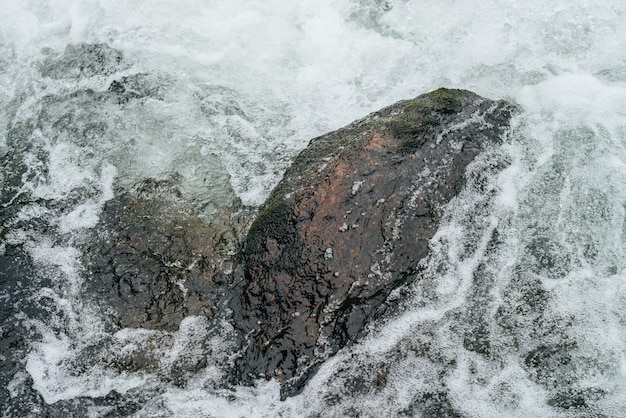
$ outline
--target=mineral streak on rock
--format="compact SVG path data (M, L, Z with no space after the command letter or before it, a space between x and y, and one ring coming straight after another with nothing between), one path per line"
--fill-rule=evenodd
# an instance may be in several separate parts
M393 289L418 277L418 263L429 253L429 242L437 229L444 206L463 188L465 168L484 148L498 142L508 126L514 108L510 103L487 100L467 91L440 89L408 101L403 101L374 113L344 128L314 139L296 159L259 213L248 234L243 254L244 276L236 290L232 304L237 323L248 342L244 361L252 375L278 378L284 385L283 397L299 392L318 364L358 337L366 324Z

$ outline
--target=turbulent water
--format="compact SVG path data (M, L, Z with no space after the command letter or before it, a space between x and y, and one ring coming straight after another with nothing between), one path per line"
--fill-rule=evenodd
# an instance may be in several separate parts
M0 331L0 406L3 416L165 416L210 417L234 416L626 417L626 8L625 2L604 0L503 1L407 0L228 1L0 0L0 155L2 159L0 209ZM238 200L249 206L261 204L294 156L312 138L398 100L413 97L441 86L468 89L489 98L515 100L522 108L502 146L483 155L471 167L469 186L449 205L424 266L425 278L401 290L405 296L396 316L372 324L365 339L327 361L301 394L280 402L278 382L259 380L255 387L227 385L223 380L234 354L230 343L231 325L225 322L216 331L201 317L187 317L175 333L130 329L112 331L105 325L104 313L80 296L86 275L81 251L107 200L145 178L177 181L187 202L205 217ZM116 367L114 360L141 347L150 351L141 370Z

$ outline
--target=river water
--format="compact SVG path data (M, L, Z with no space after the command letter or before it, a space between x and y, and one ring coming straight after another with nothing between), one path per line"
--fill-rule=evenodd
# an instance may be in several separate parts
M626 16L626 2L606 0L457 1L453 0L182 1L150 0L0 0L0 154L1 158L0 293L2 343L0 407L4 416L269 417L313 416L626 417ZM83 300L80 291L86 276L81 251L107 200L144 178L178 179L185 197L208 215L236 200L252 206L262 203L293 158L315 136L333 130L382 107L443 86L468 89L489 98L515 100L522 108L502 146L483 155L470 167L474 180L448 207L420 281L401 290L405 294L395 316L372 325L366 338L327 361L301 394L280 402L278 382L258 381L255 387L225 385L222 379L233 355L228 322L216 332L201 317L187 317L175 333L132 329L109 331L99 308ZM155 360L142 370L119 370L101 359L149 346ZM176 371L189 359L203 358L203 365L177 380Z

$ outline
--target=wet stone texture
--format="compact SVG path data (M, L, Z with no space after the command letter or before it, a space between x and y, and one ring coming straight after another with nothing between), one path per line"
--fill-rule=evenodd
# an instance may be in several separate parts
M202 219L176 200L176 187L167 181L145 180L129 191L118 196L106 204L99 224L93 234L93 238L84 252L89 275L85 288L85 294L110 313L112 322L117 327L137 327L170 331L176 330L184 316L200 315L212 318L223 302L232 270L234 257L237 252L250 216L244 208L233 206L223 207L207 219Z
M243 362L252 376L276 377L284 383L283 396L298 393L321 362L358 337L390 292L402 284L419 277L418 264L429 252L429 241L436 231L445 204L463 189L465 168L483 149L499 141L509 122L513 108L512 104L487 100L467 91L440 89L412 100L397 103L339 130L315 139L296 159L259 213L249 232L241 258L244 272L232 302L237 324L248 343Z
M0 257L0 405L3 416L18 416L23 415L24 411L35 410L43 401L40 394L32 387L32 383L25 369L27 356L30 349L30 342L36 333L24 319L24 313L39 320L47 320L51 315L39 301L33 300L28 297L32 291L29 287L32 281L36 281L33 264L31 259L21 246L6 246ZM20 386L14 383L22 376L31 384Z

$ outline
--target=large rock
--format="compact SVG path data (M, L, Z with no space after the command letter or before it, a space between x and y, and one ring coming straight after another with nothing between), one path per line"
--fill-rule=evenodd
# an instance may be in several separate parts
M418 277L419 263L429 252L429 241L436 231L445 205L463 188L465 168L483 149L499 141L509 122L513 106L506 102L494 102L467 91L440 89L410 101L403 101L372 114L342 129L314 139L297 158L261 209L248 234L242 258L244 274L232 303L237 323L247 341L244 363L253 376L275 377L285 383L283 396L297 392L322 361L356 338L393 289Z

